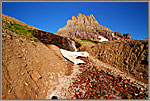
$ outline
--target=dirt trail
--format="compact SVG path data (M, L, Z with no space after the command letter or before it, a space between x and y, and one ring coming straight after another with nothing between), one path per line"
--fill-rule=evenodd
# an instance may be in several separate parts
M73 93L72 95L69 91L69 87L72 83L73 82L73 78L76 78L76 75L80 73L79 68L79 66L78 65L74 65L73 67L73 71L71 75L59 75L58 73L58 79L59 77L58 82L59 83L55 85L54 84L52 88L48 90L47 96L46 99L51 99L53 95L54 96L57 96L59 100L60 99L71 99L69 98L73 97Z

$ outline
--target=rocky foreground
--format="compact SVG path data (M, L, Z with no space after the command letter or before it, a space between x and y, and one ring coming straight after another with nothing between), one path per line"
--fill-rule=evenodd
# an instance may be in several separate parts
M118 76L116 72L112 72L111 69L110 67L110 69L100 66L94 66L93 62L87 58L79 58L82 59L87 63L79 65L79 71L75 77L71 77L70 80L71 78L70 82L69 80L67 81L71 83L68 85L61 86L59 90L55 91L56 93L52 95L54 95L58 97L58 99L99 99L147 99L148 97L148 88L146 88L135 81L133 81L130 79L124 76L119 75Z
M70 92L74 93L73 99L147 99L148 97L148 89L141 87L138 88L136 85L138 83L131 81L132 80L126 78L119 75L116 76L106 69L102 67L100 67L94 66L86 57L86 64L80 65L80 69L81 73L79 74L78 74L77 78L74 78L74 80L72 84L69 88Z

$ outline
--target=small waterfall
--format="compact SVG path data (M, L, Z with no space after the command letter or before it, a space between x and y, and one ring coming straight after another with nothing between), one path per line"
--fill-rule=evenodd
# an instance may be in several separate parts
M76 49L75 43L72 39L71 41L68 37L68 40L70 44L71 46L72 44L72 48L73 47L75 51L74 52L63 49L60 49L61 54L66 58L75 64L86 63L82 60L76 58L79 56L84 57L89 57L89 54L86 52L77 52L77 47Z
M77 50L77 49L75 45L75 43L72 39L72 45L74 48L76 52Z
M73 48L74 48L74 49L76 53L77 49L75 45L75 43L72 39L71 41L69 37L68 40L69 40L73 43L71 43Z

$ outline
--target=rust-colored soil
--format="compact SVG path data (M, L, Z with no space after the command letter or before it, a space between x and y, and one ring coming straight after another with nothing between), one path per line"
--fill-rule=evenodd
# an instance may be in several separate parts
M27 40L20 36L15 36L11 37L7 35L3 35L2 50L2 98L5 99L45 99L47 95L48 90L54 85L57 85L58 81L58 75L70 75L72 72L72 68L73 64L65 59L61 55L58 47L54 45L47 45L47 46L39 42L35 42L28 40Z

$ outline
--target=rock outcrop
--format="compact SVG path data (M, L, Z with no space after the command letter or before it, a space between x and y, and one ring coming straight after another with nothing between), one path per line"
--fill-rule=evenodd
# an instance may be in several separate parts
M115 39L124 39L124 38L121 33L117 32L114 32L114 36L113 34L114 38Z
M63 36L56 35L52 33L47 32L40 30L34 30L33 32L33 36L40 40L42 43L47 44L53 44L59 47L59 48L71 51L75 51L75 47L73 45L73 40L70 39L66 37L61 37Z
M64 37L68 37L73 38L71 37L78 38L88 40L94 41L98 41L101 40L97 37L101 36L109 40L115 40L126 39L126 35L125 36L125 37L121 35L120 36L118 32L115 32L115 34L112 30L104 26L100 25L93 15L91 14L88 16L83 15L85 14L81 14L79 13L77 17L73 16L72 15L72 20L68 20L66 25L62 28L59 29L56 33L56 34ZM130 38L128 37L127 37L128 40Z
M125 39L132 39L132 36L131 35L127 33L128 34L124 33L124 35L123 35Z

